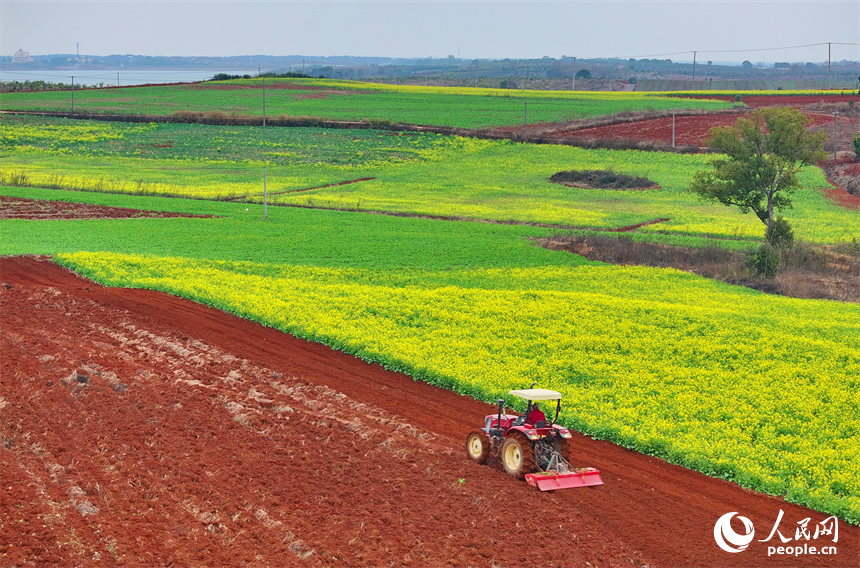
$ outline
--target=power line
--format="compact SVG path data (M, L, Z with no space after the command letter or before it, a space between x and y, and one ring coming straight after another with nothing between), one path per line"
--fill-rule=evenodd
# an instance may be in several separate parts
M860 46L860 43L832 42L823 42L819 43L791 46L745 49L719 50L695 50L699 53L732 53L755 52L773 51L815 47L830 45L855 46ZM683 55L693 53L693 50L676 52L646 55L628 56L618 57L619 59L663 57L668 56ZM605 58L597 58L600 59L607 59Z
M858 46L860 43L849 43L827 42L811 44L796 46L768 48L763 48L744 50L728 50L706 51L702 53L726 53L749 52L776 51L777 50L793 49L813 47L817 47L827 45L837 45Z

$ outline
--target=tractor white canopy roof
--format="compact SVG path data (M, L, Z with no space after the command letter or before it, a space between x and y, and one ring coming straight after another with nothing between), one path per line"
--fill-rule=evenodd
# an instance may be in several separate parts
M558 400L562 399L562 394L556 391L545 389L525 389L521 390L513 390L509 391L509 394L522 398L527 401L544 400Z

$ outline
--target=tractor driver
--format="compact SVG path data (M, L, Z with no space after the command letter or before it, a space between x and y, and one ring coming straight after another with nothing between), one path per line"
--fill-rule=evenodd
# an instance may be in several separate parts
M540 421L545 422L546 418L544 413L540 409L538 403L534 403L531 411L528 416L528 422L533 425Z

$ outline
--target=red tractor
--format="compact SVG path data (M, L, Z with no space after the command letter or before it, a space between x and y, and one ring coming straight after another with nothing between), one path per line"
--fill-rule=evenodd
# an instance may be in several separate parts
M513 390L508 393L528 401L525 413L519 416L504 413L504 400L498 400L498 413L486 416L484 427L472 432L467 436L466 447L469 456L480 464L486 464L491 454L499 457L505 471L518 479L525 479L543 491L568 488L603 485L599 471L593 468L574 468L569 464L568 440L573 437L568 429L555 423L560 413L562 394L553 390L531 388L522 390ZM548 421L537 401L555 401L555 417Z

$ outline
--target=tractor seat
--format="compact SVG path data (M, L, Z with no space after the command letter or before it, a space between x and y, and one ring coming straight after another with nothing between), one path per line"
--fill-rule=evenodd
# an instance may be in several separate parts
M533 423L534 428L539 429L548 427L545 420L538 420Z

